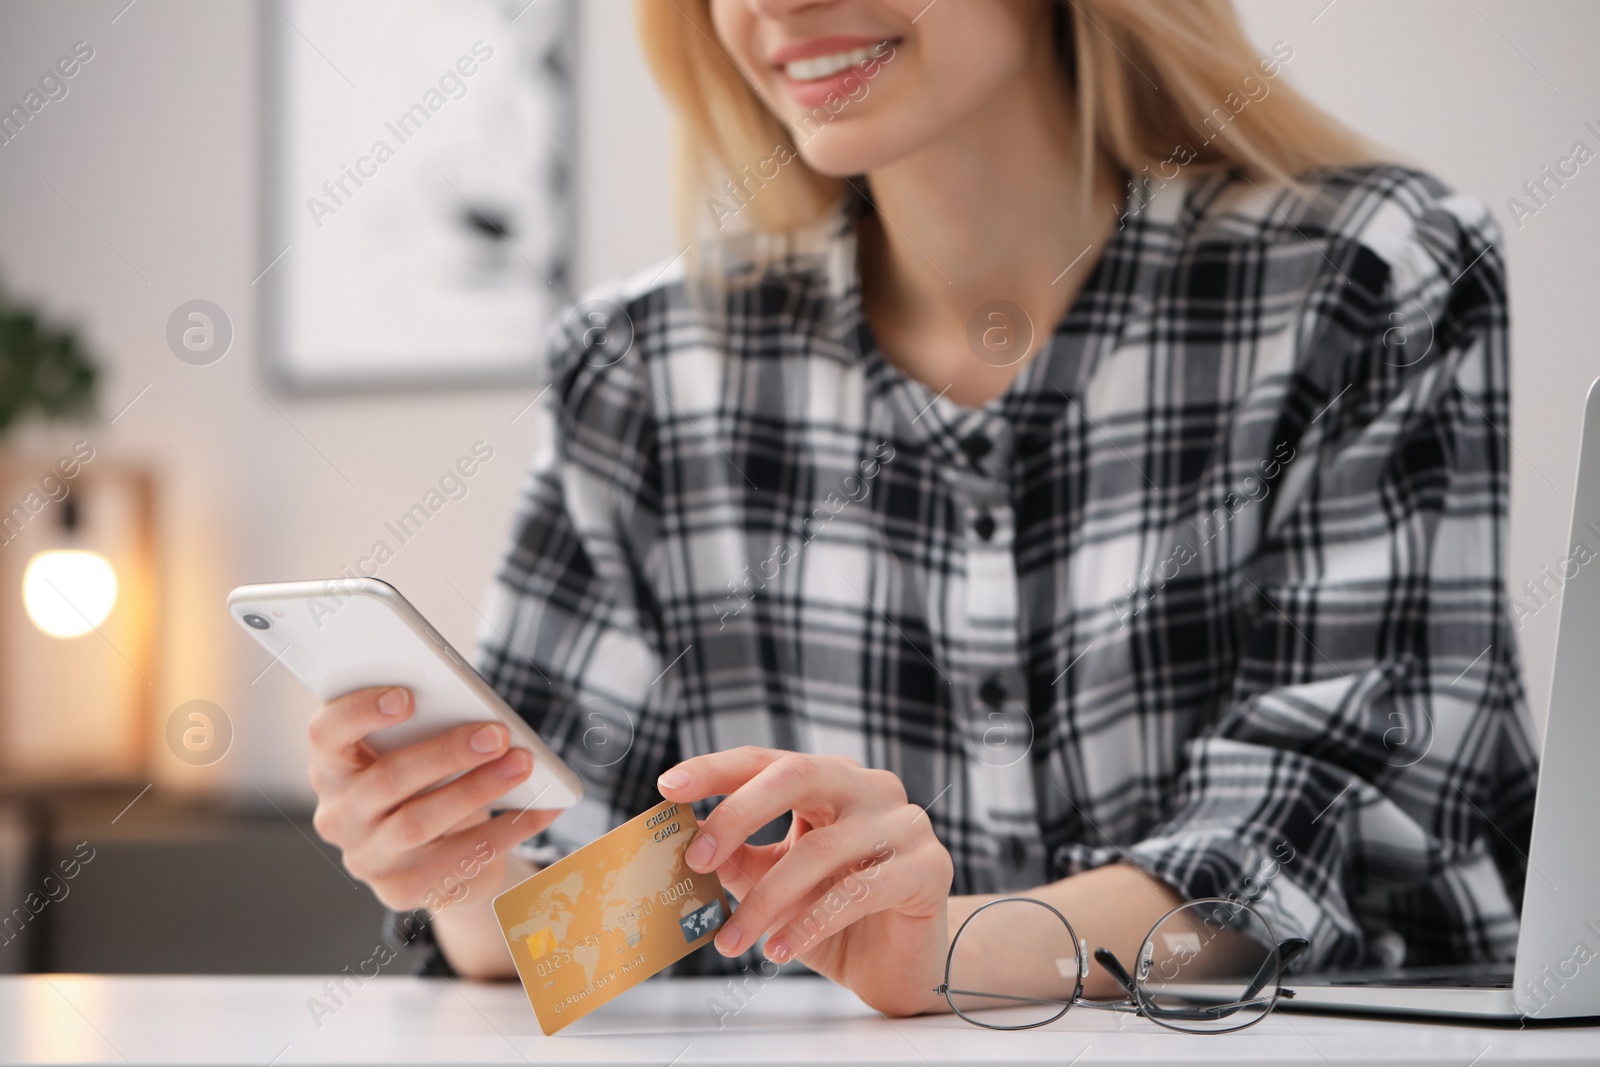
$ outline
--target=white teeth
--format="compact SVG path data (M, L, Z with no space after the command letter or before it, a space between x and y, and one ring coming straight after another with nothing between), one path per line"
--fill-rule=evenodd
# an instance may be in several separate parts
M789 77L798 81L818 80L859 65L880 54L887 42L857 49L847 52L809 58L785 64L784 70Z

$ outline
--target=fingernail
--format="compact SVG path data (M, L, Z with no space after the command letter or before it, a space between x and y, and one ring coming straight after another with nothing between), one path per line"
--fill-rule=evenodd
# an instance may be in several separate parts
M687 786L690 780L689 775L685 771L674 769L663 773L658 778L658 786L663 789L678 789Z
M693 869L699 871L710 866L716 852L716 848L714 840L702 830L699 830L685 852L685 861Z
M382 714L390 716L396 716L402 714L406 708L406 693L404 689L398 688L391 688L381 695L378 702L379 709Z
M470 743L472 748L480 753L492 753L498 750L502 744L503 731L500 727L493 725L485 725L471 736Z
M725 955L732 955L736 953L738 944L742 933L737 920L729 920L721 929L715 939L716 948Z
M525 750L514 749L503 758L500 764L499 772L502 777L509 779L519 778L527 774L531 767L531 758Z
M793 955L792 950L786 942L780 938L774 937L768 941L766 949L767 958L773 962L781 965L789 960Z

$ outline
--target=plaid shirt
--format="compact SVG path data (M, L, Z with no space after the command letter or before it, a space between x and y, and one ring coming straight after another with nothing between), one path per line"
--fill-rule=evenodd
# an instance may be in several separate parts
M953 894L1015 892L1122 859L1186 893L1255 900L1280 934L1309 937L1313 963L1509 959L1514 951L1536 766L1506 594L1508 365L1504 273L1489 212L1415 170L1376 166L1318 173L1293 190L1225 173L1178 181L1130 202L1069 312L1003 396L972 410L907 377L880 353L862 310L853 233L860 209L845 208L777 263L745 269L709 300L677 269L595 293L626 314L594 317L591 303L553 329L545 427L481 636L480 663L493 685L586 778L587 796L533 844L549 860L658 802L656 775L681 758L747 744L842 755L897 773L954 858Z

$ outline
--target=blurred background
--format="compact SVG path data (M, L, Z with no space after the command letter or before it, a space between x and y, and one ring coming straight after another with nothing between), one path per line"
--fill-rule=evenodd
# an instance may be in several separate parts
M518 485L538 431L539 341L548 319L593 283L662 265L682 253L669 210L670 120L637 49L627 0L377 3L372 0L13 0L0 6L0 710L0 971L336 972L370 957L382 911L310 828L304 728L314 701L227 617L224 598L236 584L367 572L395 584L458 647L472 646L481 596L507 536ZM1600 369L1592 322L1600 258L1600 69L1588 53L1600 38L1600 6L1580 0L1238 0L1248 30L1263 52L1280 39L1294 48L1282 75L1346 122L1490 206L1504 231L1512 300L1514 467L1509 592L1531 608L1519 633L1534 716L1542 728L1556 624L1550 576L1565 555L1582 396ZM440 485L458 458L492 450L472 478ZM426 521L395 529L421 503Z

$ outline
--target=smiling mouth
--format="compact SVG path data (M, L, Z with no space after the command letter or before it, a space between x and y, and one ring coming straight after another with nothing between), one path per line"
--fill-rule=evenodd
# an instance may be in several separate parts
M859 66L874 58L881 58L889 52L894 44L893 40L885 40L873 45L836 53L795 60L783 65L781 69L788 78L798 82L817 81L831 77L839 73Z

